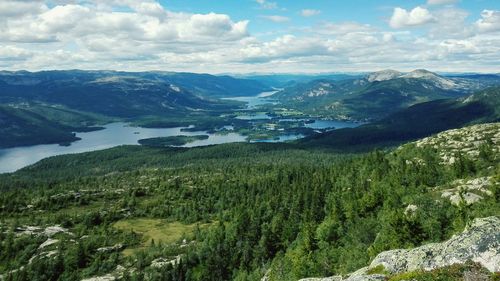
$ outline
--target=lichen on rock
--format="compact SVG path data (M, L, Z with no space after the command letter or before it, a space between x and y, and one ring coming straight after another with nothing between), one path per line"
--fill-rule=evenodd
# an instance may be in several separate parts
M328 281L332 280L339 281L365 281L386 280L385 274L369 274L376 268L383 268L386 274L396 274L422 270L427 271L448 266L455 264L464 264L469 261L476 262L491 272L500 272L500 218L495 216L475 219L462 233L455 235L447 241L440 243L431 243L412 249L399 249L387 251L378 254L369 266L360 269L352 273L345 279L338 276L326 278L312 278L302 279L299 281Z

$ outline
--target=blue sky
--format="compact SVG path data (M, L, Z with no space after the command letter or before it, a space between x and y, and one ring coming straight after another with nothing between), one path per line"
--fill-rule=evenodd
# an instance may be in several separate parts
M348 1L328 0L295 1L273 0L29 0L1 0L0 5L0 69L18 70L69 69L169 70L217 73L272 72L290 73L305 72L345 72L368 71L390 68L406 71L418 68L425 68L436 71L461 72L465 71L484 72L499 72L500 52L500 1L496 0L352 0Z

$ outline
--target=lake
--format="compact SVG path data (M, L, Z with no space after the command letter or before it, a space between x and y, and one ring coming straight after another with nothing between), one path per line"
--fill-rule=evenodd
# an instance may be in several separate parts
M121 145L138 145L138 140L147 138L183 135L200 135L204 134L209 135L208 139L195 141L184 146L189 147L218 144L232 142L242 142L246 141L246 137L236 133L218 134L209 134L205 131L193 132L181 132L182 127L157 129L151 128L130 127L125 123L113 123L103 126L105 129L97 131L81 133L75 135L82 139L74 142L69 146L61 146L57 144L27 146L2 149L0 149L0 173L12 172L24 167L35 163L47 157L65 154L79 153L105 149Z
M260 105L271 104L275 105L280 103L271 96L279 91L270 91L268 92L264 92L256 96L237 97L225 98L223 99L245 102L247 103L246 110L253 110L257 109ZM318 119L313 121L315 122L305 124L305 128L306 127L319 130L320 129L331 129L352 128L361 125L361 123L346 121L332 120ZM245 120L270 120L274 118L265 113L255 113L253 114L246 114L237 116L236 119ZM281 137L279 141L284 141L297 139L303 137L299 135L287 135ZM299 119L283 118L279 118L278 121L283 122L290 121L288 122L301 121L307 121L312 119Z
M247 103L247 109L249 110L257 108L259 105L270 104L275 104L279 103L277 101L272 99L272 95L278 92L279 91L271 91L269 92L264 92L256 96L230 97L232 98L222 98L225 100L232 100L236 101L245 102Z
M74 142L69 146L61 146L57 144L40 145L17 147L4 149L0 149L0 173L4 173L13 172L19 169L35 163L45 158L58 155L86 152L105 149L121 145L137 145L139 139L185 135L189 136L198 135L209 135L208 139L194 141L183 146L186 147L193 147L235 142L246 142L246 137L235 132L220 134L207 133L206 131L188 132L180 131L185 127L167 128L148 128L132 127L124 123L117 122L105 125L103 130L75 134L82 139ZM335 129L360 126L360 123L347 122L331 120L322 120L318 119L313 122L305 124L305 127L316 129ZM277 91L261 93L259 96L228 98L229 99L247 102L247 109L253 109L263 104L274 103L277 102L272 100L272 95ZM280 142L294 140L304 137L303 135L295 134L288 134L284 133L279 139L265 140L259 140L259 142ZM266 114L249 115L239 116L240 119L251 120L255 120L272 119ZM284 118L277 121L301 121L301 119L288 119ZM225 129L232 130L233 126L225 126Z

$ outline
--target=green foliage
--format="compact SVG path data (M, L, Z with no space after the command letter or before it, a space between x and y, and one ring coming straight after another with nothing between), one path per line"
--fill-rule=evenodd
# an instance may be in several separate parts
M124 280L258 280L270 268L270 280L296 280L303 277L345 274L364 266L377 254L387 249L414 247L424 243L441 241L460 231L473 218L494 215L500 212L498 192L471 206L453 206L433 188L447 184L456 179L484 176L500 177L498 165L497 156L471 160L465 154L459 167L440 164L440 151L409 145L392 152L377 151L358 155L336 154L322 150L300 149L290 144L227 144L193 149L126 146L98 152L54 157L10 175L0 176L0 269L3 274L24 266L24 270L11 273L19 280L41 276L39 280L70 280L113 273L119 265L126 267ZM58 254L50 258L36 259L28 265L29 259L40 252L38 246L46 240L43 236L18 236L16 227L30 225L45 227L57 224L64 226L74 235L60 234L61 242L53 246ZM173 260L180 256L180 262L157 268L150 265L155 260ZM119 250L97 250L119 244L134 250L126 256ZM412 214L404 214L409 204L417 205L418 209ZM492 147L485 147L483 153L496 155ZM161 237L173 232L170 240ZM415 164L414 159L420 159L425 164Z
M485 269L481 267L481 265L470 262L463 265L457 264L440 268L430 271L417 271L398 274L393 276L389 277L389 281L401 281L405 280L426 281L448 281L471 280L495 280L495 274L491 274Z
M370 269L367 271L367 275L379 274L383 274L386 275L388 273L384 266L383 265L379 265L375 267Z
M139 140L139 144L150 147L160 147L177 146L181 146L191 142L193 142L197 140L204 140L209 138L209 136L207 135L200 135L192 136L178 135L180 136L163 137L143 139Z
M473 123L496 122L500 120L500 87L493 87L468 97L465 103L463 99L446 99L420 103L401 110L375 122L355 128L348 128L329 132L306 138L299 142L306 146L319 146L333 148L339 150L361 150L365 151L384 146L394 146L406 141L422 138L448 129L457 128ZM488 157L483 152L482 157ZM488 145L484 144L484 150Z

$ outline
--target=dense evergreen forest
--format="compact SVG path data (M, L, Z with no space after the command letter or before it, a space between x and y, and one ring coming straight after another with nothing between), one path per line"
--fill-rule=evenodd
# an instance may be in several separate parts
M325 150L300 148L290 144L230 144L190 149L125 146L98 152L49 158L13 174L0 176L0 272L5 280L77 280L97 276L119 277L125 280L258 280L268 271L268 280L295 280L306 277L349 273L367 264L376 254L389 249L414 247L431 241L441 241L460 231L474 218L500 214L500 169L497 143L492 141L498 129L498 123L490 127L491 132L477 149L477 155L454 150L452 163L443 163L444 147L408 144L394 150L378 151L362 154L338 154ZM456 205L441 196L441 189L450 188L457 179L486 178L490 180L489 195L471 205L462 200ZM409 213L408 206L418 206Z

